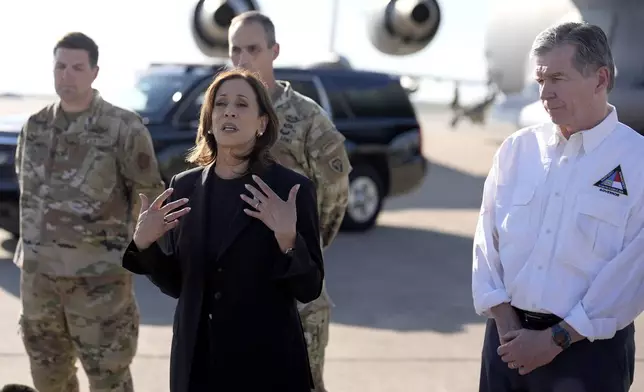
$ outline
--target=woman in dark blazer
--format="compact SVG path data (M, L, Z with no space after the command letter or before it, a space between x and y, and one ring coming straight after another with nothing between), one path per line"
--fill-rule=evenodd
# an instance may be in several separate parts
M141 210L133 240L124 255L123 266L135 274L144 274L166 294L178 299L174 320L170 370L170 391L175 392L219 391L224 392L310 392L312 384L305 341L295 301L310 302L320 295L324 273L319 231L315 190L310 180L274 162L267 153L277 138L278 122L265 87L253 74L238 69L220 74L206 92L195 146L188 159L199 167L174 176L165 192L151 203L141 194Z

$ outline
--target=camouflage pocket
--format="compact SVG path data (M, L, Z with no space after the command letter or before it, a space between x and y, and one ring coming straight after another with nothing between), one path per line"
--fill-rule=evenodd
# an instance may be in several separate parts
M116 184L117 175L117 166L113 154L102 151L96 148L90 148L86 156L73 179L70 185L77 188L92 199L100 201L106 201L110 199L113 190Z

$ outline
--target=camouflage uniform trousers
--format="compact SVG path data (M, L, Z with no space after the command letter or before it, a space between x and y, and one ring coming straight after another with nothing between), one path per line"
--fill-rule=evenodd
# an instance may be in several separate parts
M309 304L299 311L306 340L310 366L315 387L311 392L327 392L323 381L325 357L325 352L329 339L330 307L322 297L320 297Z
M77 355L88 377L91 392L133 392L133 383L130 366L137 349L140 316L133 289L133 280L131 275L87 277L55 277L37 273L28 273L23 270L21 274L21 293L22 311L20 322L22 339L29 357L32 377L35 387L41 392L79 392L76 363Z

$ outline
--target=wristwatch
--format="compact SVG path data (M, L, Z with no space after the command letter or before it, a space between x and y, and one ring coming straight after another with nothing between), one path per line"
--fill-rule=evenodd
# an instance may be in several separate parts
M552 338L555 343L564 350L568 348L571 344L571 337L567 330L562 327L558 324L551 327L552 334Z
M285 255L289 257L292 257L295 251L296 250L292 247L287 249L284 252Z

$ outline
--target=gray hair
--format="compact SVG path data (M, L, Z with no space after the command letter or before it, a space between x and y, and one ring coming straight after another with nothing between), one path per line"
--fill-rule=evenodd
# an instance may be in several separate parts
M541 32L536 38L532 46L531 53L531 57L539 57L549 52L556 47L568 44L576 47L576 52L573 58L573 65L579 72L586 76L602 67L607 67L609 74L607 92L611 91L614 85L615 77L615 66L607 36L600 27L586 23L567 22L553 26Z
M264 14L258 11L248 11L240 14L232 19L231 22L230 27L238 23L241 24L253 22L258 23L261 25L265 32L268 47L273 47L276 43L276 39L275 28L274 24L270 18Z

